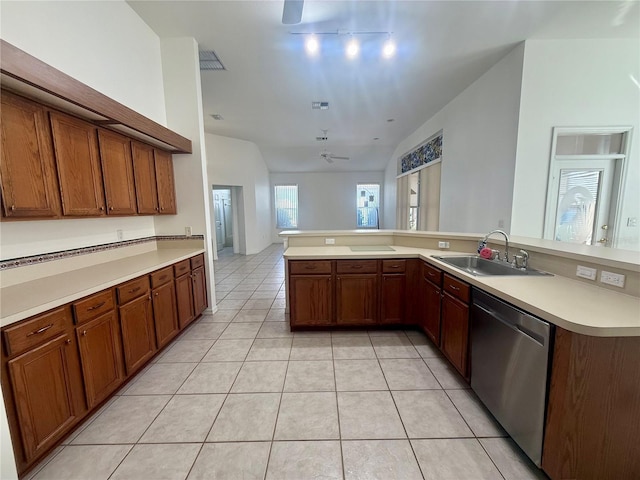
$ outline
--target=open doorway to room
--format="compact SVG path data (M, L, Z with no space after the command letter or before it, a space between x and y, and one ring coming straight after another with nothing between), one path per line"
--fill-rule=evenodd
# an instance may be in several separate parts
M227 254L233 254L233 205L230 188L218 188L214 187L213 191L215 228L216 244L216 249L219 256Z
M215 258L239 253L246 254L246 240L244 234L244 223L243 190L241 186L230 186L212 185L212 192L213 205L212 212L214 229L215 233L214 238L214 250L216 253Z

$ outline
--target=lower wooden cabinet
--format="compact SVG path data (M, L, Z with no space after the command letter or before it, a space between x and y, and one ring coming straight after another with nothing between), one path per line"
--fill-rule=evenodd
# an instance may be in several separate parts
M18 423L20 427L21 442L24 453L24 459L18 459L19 465L34 459L52 446L79 420L86 410L82 401L82 384L79 372L79 361L76 343L69 334L64 333L8 362L8 367Z
M153 356L156 350L153 315L150 296L145 294L118 308L119 310L126 370L128 375L140 368L144 363Z
M338 275L336 278L336 321L337 325L363 325L376 324L378 320L378 274L350 274Z
M405 311L406 301L405 297L406 281L406 276L403 274L383 274L381 278L381 312L380 323L385 324L402 324L405 318Z
M469 379L468 361L470 321L469 320L469 305L447 293L445 293L442 298L441 337L441 349L444 354L463 377Z
M176 304L176 299L175 286L172 279L170 282L153 289L152 293L153 309L153 314L155 322L155 327L156 339L158 348L163 347L179 333L179 329Z
M76 332L80 354L87 404L89 408L96 406L117 388L124 381L124 367L123 363L120 331L116 310L112 311L76 328Z
M296 275L289 278L290 306L291 326L329 326L333 324L333 284L331 275Z
M204 267L203 266L195 268L192 272L193 294L193 298L195 314L197 316L201 314L207 307L206 281Z
M419 324L424 332L436 346L440 347L441 313L441 302L442 292L441 288L442 282L442 272L438 269L423 261L420 282L420 291L419 300L421 303Z
M175 283L176 293L177 313L180 329L185 328L190 322L196 318L194 306L193 293L193 282L190 271L188 273L176 278Z
M118 388L207 307L207 301L203 254L164 268L33 317L2 328L1 381L18 472L20 476L42 458L70 432L86 416L97 409ZM181 309L187 321L178 320Z

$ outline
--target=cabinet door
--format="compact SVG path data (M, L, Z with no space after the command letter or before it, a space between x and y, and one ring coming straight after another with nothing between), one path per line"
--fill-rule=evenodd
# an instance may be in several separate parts
M193 298L193 281L190 273L189 273L176 278L175 284L176 290L177 311L179 324L180 329L184 329L195 317L194 303Z
M361 275L338 275L336 288L337 306L337 325L352 325L373 324L378 321L378 274L363 274Z
M193 288L194 312L195 316L200 315L207 307L207 302L206 283L204 267L199 267L192 270Z
M119 307L120 318L126 370L128 375L135 371L154 355L156 349L154 338L153 318L150 297L145 295Z
M45 110L42 106L4 91L0 97L1 103L0 115L1 143L0 181L1 185L3 212L6 217L54 217L60 215L60 201L50 132Z
M131 140L125 137L105 130L98 130L100 156L103 176L107 210L108 215L131 215L136 214L136 204L131 146Z
M425 333L436 346L440 346L441 305L441 289L422 277L422 297L423 306L421 314L421 325Z
M156 288L152 291L153 307L156 337L158 349L165 345L176 336L179 331L176 304L175 286L172 279L170 282Z
M170 153L155 149L155 169L157 184L158 205L160 214L177 214L175 191L173 165L172 157Z
M468 367L467 363L468 353L469 321L469 309L468 305L454 298L446 292L442 298L442 317L441 340L441 349L443 353L450 361L457 370L466 378L468 378Z
M90 409L104 399L120 385L124 378L124 373L120 335L117 319L117 313L113 310L81 326L76 329L85 386L85 392L88 405Z
M382 274L382 290L381 323L386 324L400 324L404 323L406 275Z
M69 335L64 334L8 362L8 366L16 407L22 442L27 462L44 452L66 433L84 412L80 402L82 387L80 381L73 372L79 368L77 350Z
M103 185L98 151L96 127L79 119L51 111L50 115L61 196L63 214L70 216L99 216L105 214Z
M291 275L289 279L290 305L290 321L292 326L324 326L333 324L333 312L332 279L331 275Z
M132 151L137 207L138 214L154 214L158 213L158 206L157 185L155 169L154 152L152 147L136 142L131 142Z

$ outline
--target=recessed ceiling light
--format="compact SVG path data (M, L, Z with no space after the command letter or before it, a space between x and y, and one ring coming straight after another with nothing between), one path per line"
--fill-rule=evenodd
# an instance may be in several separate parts
M348 43L345 52L347 57L351 59L355 58L359 53L360 49L360 47L359 43L356 38L351 38L351 39Z
M386 120L386 121L390 123L395 121L395 119L391 118Z
M396 52L396 46L394 41L390 38L384 43L382 51L382 56L385 58L390 58L394 56Z
M313 56L317 55L319 52L320 48L320 44L317 37L315 35L312 35L308 36L305 42L305 49L308 55Z
M327 101L315 101L313 102L312 103L312 109L327 110L329 109L329 102Z
M373 140L375 141L379 140L379 137L374 137Z
M218 114L211 114L210 116L215 120L223 120L223 119L222 115Z

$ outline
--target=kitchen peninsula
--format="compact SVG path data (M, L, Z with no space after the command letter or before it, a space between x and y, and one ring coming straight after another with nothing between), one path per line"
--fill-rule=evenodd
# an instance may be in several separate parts
M640 264L637 253L564 245L542 240L515 238L511 240L512 248L527 250L531 267L554 274L550 276L473 276L434 257L475 253L482 235L396 231L371 231L283 232L287 273L287 301L292 329L346 328L382 328L399 325L422 329L457 370L473 385L473 360L470 347L473 340L470 303L476 291L484 292L556 326L551 343L549 376L550 383L541 466L551 478L632 478L640 473L640 460L633 450L640 440L640 374L636 366L640 364ZM625 275L624 293L574 277L577 264ZM496 248L502 248L503 242L491 241Z

